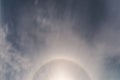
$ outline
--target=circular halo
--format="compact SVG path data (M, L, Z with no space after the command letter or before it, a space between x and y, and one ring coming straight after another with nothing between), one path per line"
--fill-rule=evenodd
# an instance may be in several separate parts
M42 65L39 69L35 74L33 78L33 80L91 80L90 76L88 74L81 66L77 64L72 61L63 59L54 59L56 60L52 60Z

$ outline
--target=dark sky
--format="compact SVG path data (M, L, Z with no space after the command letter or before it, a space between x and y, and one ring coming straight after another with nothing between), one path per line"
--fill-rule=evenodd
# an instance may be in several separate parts
M57 12L55 17L60 18L65 16L65 14L70 16L72 20L73 19L74 19L73 17L77 18L77 22L75 23L79 24L83 21L85 26L83 27L85 31L80 31L81 29L81 27L79 26L74 27L75 31L79 33L77 34L79 35L80 33L79 32L83 32L84 33L84 37L90 38L89 39L89 40L93 38L95 34L99 31L100 27L101 24L104 23L107 18L108 13L107 10L108 4L107 6L107 1L105 0L39 0L39 2L37 6L39 6L43 7L44 10L46 15L44 16L48 16L48 11L47 7L48 8L47 4L51 5L50 6L54 5L55 7L56 12ZM14 36L14 32L17 30L18 17L20 9L24 6L27 7L33 6L35 8L36 6L34 4L34 0L4 0L2 1L3 11L3 19L5 23L9 23L10 27L9 28L9 31L10 29L13 33ZM86 25L87 23L87 27ZM16 30L14 30L15 28Z

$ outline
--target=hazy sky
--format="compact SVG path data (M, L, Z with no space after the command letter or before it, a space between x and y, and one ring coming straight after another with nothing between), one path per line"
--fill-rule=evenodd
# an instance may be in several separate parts
M82 65L86 71L92 78L92 80L119 80L120 78L120 21L120 0L0 0L0 80L32 80L32 77L36 71L44 61L56 58L57 57L73 60Z

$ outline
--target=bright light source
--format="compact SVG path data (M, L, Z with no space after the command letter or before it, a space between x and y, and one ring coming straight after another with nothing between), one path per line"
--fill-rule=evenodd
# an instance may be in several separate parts
M49 76L49 80L72 80L71 76L68 74L69 73L69 71L67 71L65 68L66 66L63 67L63 65L58 65L58 66L56 66L56 68L54 68L52 74L50 74L50 76ZM58 67L59 66L59 67Z
M83 69L78 65L72 62L64 60L55 60L53 61L52 61L44 65L40 68L38 72L36 72L36 73L33 80L90 80L90 78L86 72L83 70L85 69Z
M69 76L63 72L62 71L58 72L60 71L56 72L50 77L50 80L70 80L70 76Z

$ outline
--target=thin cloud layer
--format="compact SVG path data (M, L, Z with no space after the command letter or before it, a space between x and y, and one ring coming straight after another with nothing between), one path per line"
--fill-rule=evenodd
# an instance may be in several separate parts
M83 67L90 76L92 80L118 80L120 72L119 69L120 64L119 63L120 49L119 51L120 45L119 47L120 42L119 35L120 31L119 26L119 8L118 10L119 5L116 5L117 1L107 1L96 1L92 0L88 1L89 0L83 1L74 0L68 1L60 1L56 0L56 1L51 0L50 2L46 0L44 1L40 0L32 1L16 1L16 4L13 0L9 3L3 1L3 14L3 24L7 24L7 25L0 27L0 80L32 80L35 74L42 64L46 61L57 57L74 60ZM81 3L86 5L79 5ZM95 5L90 7L93 3ZM12 10L13 8L13 12L8 12ZM17 7L17 11L15 8L12 7ZM112 10L114 7L115 11ZM116 15L118 17L113 17ZM102 7L100 6L105 5Z

